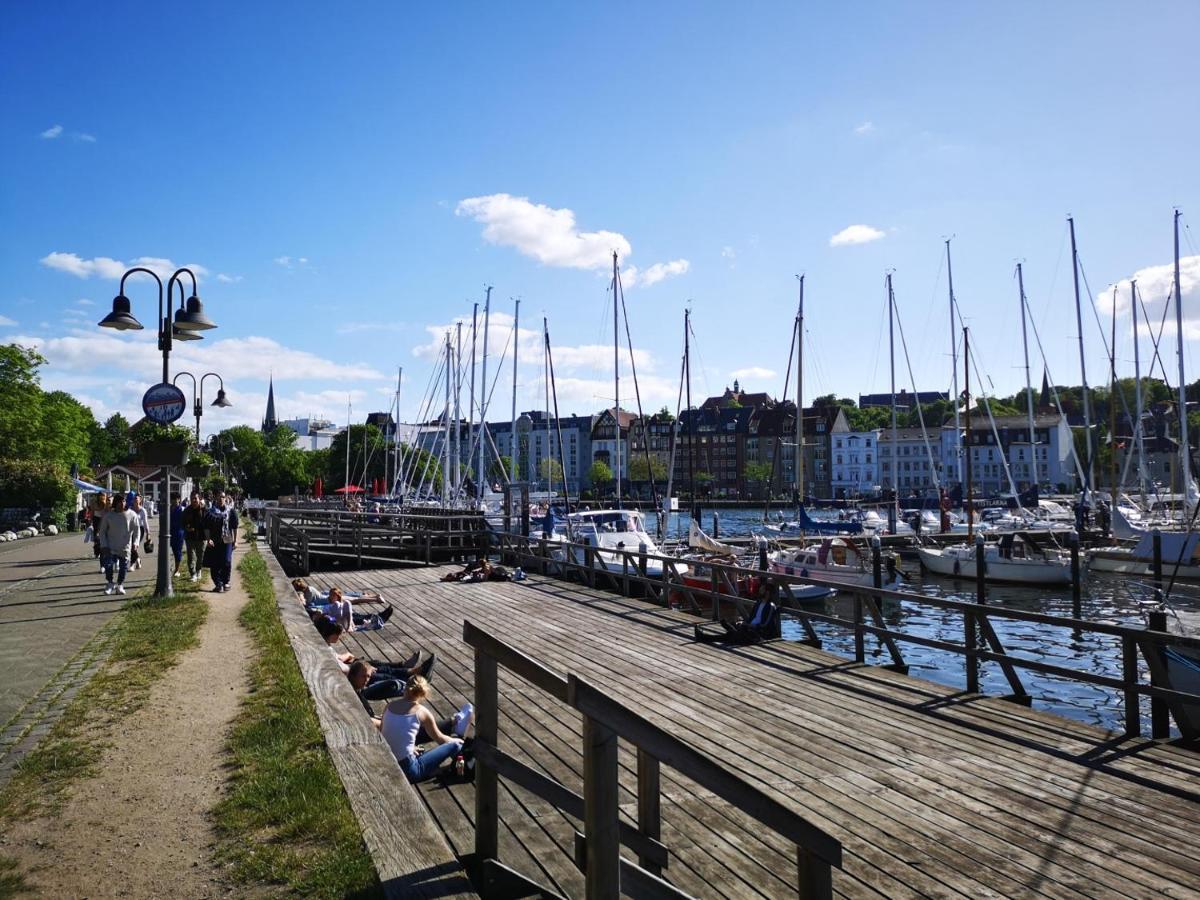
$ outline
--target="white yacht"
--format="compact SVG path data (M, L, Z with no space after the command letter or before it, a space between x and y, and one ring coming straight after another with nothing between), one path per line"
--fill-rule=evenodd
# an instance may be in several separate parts
M871 554L851 539L831 538L802 547L779 550L768 555L769 570L775 573L801 577L811 577L866 587L874 586L873 565ZM883 588L895 589L902 583L893 563L885 568ZM895 560L889 553L887 560Z
M984 549L985 579L989 581L1036 584L1069 584L1071 580L1071 566L1069 553L1022 533L1005 533L996 542L986 544ZM944 547L918 547L918 553L923 567L934 574L953 577L974 578L976 570L976 548L969 544L957 544Z
M662 551L646 530L642 513L636 510L598 510L572 513L564 520L555 525L553 540L593 546L601 550L626 551L637 555L644 545L647 556L661 556ZM614 552L596 552L594 558L596 567L607 571L620 572L624 570L623 554ZM663 563L656 559L646 559L646 573L648 577L662 577ZM554 551L555 558L566 560L566 548ZM680 564L675 568L681 573L687 570L686 565Z

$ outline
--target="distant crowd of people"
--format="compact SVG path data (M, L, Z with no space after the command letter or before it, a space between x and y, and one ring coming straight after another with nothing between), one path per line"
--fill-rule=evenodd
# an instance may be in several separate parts
M177 494L172 497L169 513L170 547L174 562L172 577L187 577L193 582L199 581L204 567L210 570L214 592L228 591L232 572L232 561L240 523L232 495L218 490L210 494L192 493L187 503ZM85 542L89 542L106 580L105 594L125 594L125 582L129 569L141 569L141 556L154 553L154 541L142 495L134 493L97 494L85 514ZM180 571L186 554L186 569Z
M382 629L391 619L395 610L377 591L349 592L334 586L323 592L298 577L291 582L296 594L375 727L379 729L407 779L413 783L433 776L445 762L453 760L455 773L465 777L473 767L471 745L475 711L469 702L453 716L439 722L426 704L437 655L418 650L401 662L361 659L348 652L339 652L337 645L346 633ZM371 702L388 701L381 715L376 715ZM367 603L383 607L378 611L363 611Z

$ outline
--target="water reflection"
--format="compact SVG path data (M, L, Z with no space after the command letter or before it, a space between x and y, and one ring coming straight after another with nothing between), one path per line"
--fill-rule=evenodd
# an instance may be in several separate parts
M1005 651L1010 655L1117 678L1122 676L1121 642L1117 636L995 617L989 619ZM1018 674L1036 707L1100 727L1122 730L1124 726L1123 695L1118 691L1019 668ZM1153 605L1149 586L1143 582L1100 573L1086 574L1081 599L1081 619L1112 624L1145 625L1145 613ZM914 635L957 643L963 641L963 620L959 613L913 600L887 606L881 611L889 625ZM1070 586L1039 587L988 585L989 605L1061 616L1073 615ZM965 660L959 654L902 642L899 646L912 674L961 690L966 684ZM922 576L915 561L903 567L910 572L909 589L918 594L971 601L975 600L974 580ZM773 534L762 529L762 510L722 510L719 515L721 535ZM853 633L826 623L813 623L826 650L853 658ZM984 661L980 668L980 691L1001 696L1011 690L999 664ZM848 619L853 617L853 602L843 596L825 602L824 612ZM891 656L878 637L866 636L868 660L887 664ZM674 514L669 522L669 533L686 537L688 517ZM1200 611L1200 602L1194 597L1176 593L1174 603L1180 609ZM784 619L784 637L797 640L804 638L800 624ZM1143 729L1149 728L1149 700L1142 698ZM1138 655L1143 681L1148 682L1145 661ZM705 515L705 528L711 527L711 511Z

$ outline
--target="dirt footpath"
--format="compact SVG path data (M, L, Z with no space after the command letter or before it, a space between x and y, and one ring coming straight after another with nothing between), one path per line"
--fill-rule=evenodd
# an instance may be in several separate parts
M151 693L147 704L130 718L105 755L99 774L72 787L61 813L12 826L0 851L14 858L39 896L70 898L146 898L177 897L200 898L223 896L233 890L210 860L216 838L208 814L222 796L225 780L223 749L229 727L247 690L247 671L253 643L236 619L247 598L236 573L228 593L202 593L211 608L197 647L187 651Z

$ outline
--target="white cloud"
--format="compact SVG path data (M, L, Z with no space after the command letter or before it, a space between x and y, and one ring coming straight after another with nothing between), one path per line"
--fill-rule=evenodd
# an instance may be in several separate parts
M306 266L309 262L308 257L293 257L289 255L283 255L273 259L273 262L282 267L290 270L300 266Z
M865 136L873 133L876 129L872 121L865 121L854 128L854 134L861 136Z
M74 302L80 306L93 306L94 302L87 298L81 298Z
M855 224L847 227L832 236L829 242L830 247L861 244L867 243L884 238L886 236L884 231L865 224Z
M1133 278L1137 283L1138 292L1147 312L1157 327L1165 304L1173 291L1174 275L1173 262L1145 267L1135 272ZM1181 292L1183 296L1184 328L1185 337L1191 339L1200 335L1200 314L1197 310L1200 303L1200 255L1180 257L1180 270ZM1097 306L1104 312L1111 313L1114 286L1116 289L1116 307L1119 315L1127 316L1130 309L1130 279L1123 279L1100 290L1096 298ZM1175 334L1175 319L1172 305L1172 312L1168 315L1163 333Z
M725 245L722 249L720 254L723 259L734 260L737 258L737 251L731 246Z
M731 371L729 376L743 382L748 379L752 381L763 381L776 377L776 372L770 369L754 366Z
M136 257L128 264L119 260L107 257L98 257L91 259L85 259L74 253L67 253L55 251L42 258L40 262L43 266L70 274L83 279L96 277L116 280L121 277L127 269L137 266L148 268L165 280L179 267L170 259L154 257ZM200 278L207 275L208 269L194 262L186 265Z
M0 327L13 327L18 325L18 322L4 315L0 315Z
M63 132L63 126L56 124L40 133L41 138L50 140L58 138Z
M578 230L574 211L566 208L555 209L543 204L535 204L526 197L515 197L506 193L464 199L456 205L456 215L471 217L484 225L483 236L489 243L512 247L547 266L586 269L601 269L611 265L611 255L615 250L622 259L632 253L631 243L620 233L609 231L582 232Z
M239 275L229 275L225 273L218 273L215 277L218 282L225 283L237 283L243 281L243 276Z
M628 266L621 273L622 285L626 287L650 287L668 278L684 274L690 269L690 262L685 259L680 259L665 263L655 263L643 271L634 266Z
M78 132L72 134L73 139L78 142L89 143L95 143L97 140L95 136L88 133Z
M284 267L290 267L292 259L290 256L284 255L285 256L275 257L273 261L277 264Z

